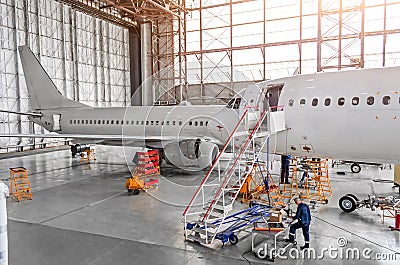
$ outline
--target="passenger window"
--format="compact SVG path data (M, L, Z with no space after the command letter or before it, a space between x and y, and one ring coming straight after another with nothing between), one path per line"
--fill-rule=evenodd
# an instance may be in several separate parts
M114 124L114 120L111 120L111 124Z
M88 120L86 120L86 124L88 124Z
M139 121L136 121L136 125L139 125Z
M200 121L200 126L203 126L203 121Z
M179 121L179 125L182 125L182 121Z
M154 125L154 121L151 121L151 125L153 126Z
M116 120L116 124L119 124L119 120Z
M149 121L146 121L146 125L149 125Z
M330 106L331 102L331 98L326 98L324 104L326 106Z
M352 100L352 105L355 106L359 104L359 97L353 97Z
M174 125L175 127L176 123L175 120L174 122L173 120L172 125Z
M345 103L345 98L341 97L338 99L338 104L339 106L343 106Z
M96 120L93 120L93 124L96 124Z
M227 107L228 108L232 108L232 106L235 100L235 98L233 98L228 102Z
M234 109L238 109L240 105L241 101L241 98L237 98L235 101L233 108Z
M306 99L301 99L300 102L300 106L305 106L306 102Z
M318 99L316 98L315 97L312 101L312 106L317 106L318 104Z
M156 124L154 125L158 126L159 125L159 121L156 121Z
M77 124L80 124L80 120L77 120Z
M69 120L70 124L72 124L72 120Z
M76 120L74 120L74 124L76 124Z
M195 122L195 126L198 126L198 122L196 120Z
M125 124L124 123L123 119L122 121L121 119L121 125Z
M373 105L374 103L374 98L375 97L371 96L367 98L367 105Z
M193 121L189 121L189 126L192 126L193 123L191 122Z
M102 120L102 124L105 124L105 120Z
M141 121L141 125L144 125L144 121Z
M109 120L107 120L106 123L109 124Z
M164 125L164 121L162 121L161 123L162 127Z
M90 120L89 123L92 124L92 120Z
M166 125L169 125L169 121L166 121Z
M97 124L101 124L101 119L100 121L99 119Z
M385 105L389 105L391 100L390 96L384 96L382 100L383 104Z
M289 106L292 107L294 103L294 100L292 99L290 99L288 103Z

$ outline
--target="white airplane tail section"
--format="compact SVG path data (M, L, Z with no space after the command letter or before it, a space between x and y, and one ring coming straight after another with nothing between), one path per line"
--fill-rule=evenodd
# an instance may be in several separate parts
M29 97L30 102L32 110L50 109L54 109L70 107L84 107L88 105L86 105L69 99L63 96L56 87L38 60L28 46L20 46L19 49L20 57L25 76Z

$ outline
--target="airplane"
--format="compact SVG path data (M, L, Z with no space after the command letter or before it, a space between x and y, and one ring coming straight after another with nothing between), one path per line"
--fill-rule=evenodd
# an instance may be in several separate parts
M26 113L4 110L0 111L22 115L27 115L29 120L41 126L50 132L56 132L45 134L1 134L0 137L54 138L72 138L76 143L110 145L138 146L159 149L161 158L178 167L203 169L211 165L219 153L219 147L225 143L222 138L214 137L224 128L210 127L212 121L217 121L218 113L226 107L222 105L205 105L201 106L186 104L175 106L140 106L99 108L90 106L64 97L56 87L38 60L28 46L20 46L19 50L21 62L25 75L31 111ZM238 100L234 105L232 113L237 113L240 105ZM245 92L246 96L254 93L249 89ZM241 105L245 104L246 100L241 100ZM217 132L210 133L213 129Z
M143 106L96 108L65 98L57 89L34 55L27 46L20 46L19 50L28 90L32 111L28 114L30 120L57 134L36 135L32 134L13 135L17 137L41 137L73 138L77 141L92 141L98 144L107 144L118 145L124 142L129 145L141 144L161 150L166 161L178 167L191 167L206 168L214 161L219 151L218 147L224 144L246 108L256 109L249 117L247 127L251 127L257 120L262 110L269 109L273 112L284 112L286 130L279 132L271 138L271 153L286 155L327 158L365 162L387 163L398 164L400 160L400 152L396 146L400 141L400 88L396 76L400 71L400 67L390 67L374 69L362 69L301 75L266 81L251 85L237 95L225 106ZM11 137L3 134L0 137Z

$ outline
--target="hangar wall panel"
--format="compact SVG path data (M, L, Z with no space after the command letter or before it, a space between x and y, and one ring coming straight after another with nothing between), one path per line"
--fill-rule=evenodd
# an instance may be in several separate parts
M22 69L17 52L18 45L29 45L41 62L61 93L69 98L80 101L92 106L124 106L129 104L130 100L128 34L127 29L87 15L79 12L68 6L52 0L0 0L0 109L25 112L29 111L29 101ZM45 132L40 126L35 126L24 116L0 113L0 133L20 133ZM36 141L47 143L54 141L47 139L36 140L32 139L0 138L0 152L15 150L14 146L32 144Z

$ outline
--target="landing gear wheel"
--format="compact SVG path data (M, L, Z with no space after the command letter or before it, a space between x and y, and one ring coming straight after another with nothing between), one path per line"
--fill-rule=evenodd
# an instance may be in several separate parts
M351 171L354 173L360 173L361 171L361 166L359 164L355 163L354 162L351 166Z
M356 202L360 200L354 195L352 194L346 194L346 196L352 197Z
M342 210L343 211L349 213L354 211L357 207L357 203L355 199L351 196L346 195L339 199L339 205Z
M135 189L133 192L134 195L138 195L140 193L139 189Z
M238 237L236 235L232 234L229 238L229 241L232 245L236 245L238 242Z

